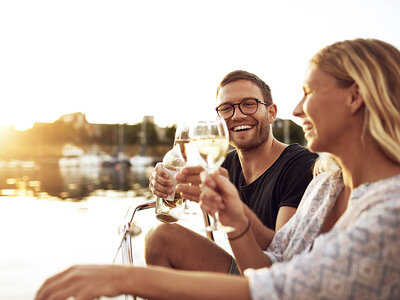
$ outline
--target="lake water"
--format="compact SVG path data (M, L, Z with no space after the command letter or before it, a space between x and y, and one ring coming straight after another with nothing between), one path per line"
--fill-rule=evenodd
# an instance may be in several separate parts
M60 169L57 164L44 164L27 167L2 167L0 171L0 300L32 300L37 290L46 278L74 264L108 264L113 262L120 241L119 227L128 209L153 197L147 187L150 168L134 169L129 167L97 168L72 168ZM155 218L153 208L138 214L134 221L142 229L142 233L132 239L135 248L134 259L135 265L144 265L143 250L143 238L146 231L151 227L159 223ZM190 207L198 210L198 215L188 215L181 220L187 226L196 229L203 223L198 205L192 203Z

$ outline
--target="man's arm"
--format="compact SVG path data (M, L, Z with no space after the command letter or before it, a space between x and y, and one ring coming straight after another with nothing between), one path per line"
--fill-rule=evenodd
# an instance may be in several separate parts
M246 217L250 220L251 228L253 235L261 249L266 250L274 237L275 231L267 227L261 222L257 216L247 205L243 204ZM294 214L296 212L296 208L287 206L282 206L278 212L276 224L276 231L278 231Z
M228 233L228 238L239 268L240 269L269 267L271 263L268 256L264 253L260 243L265 247L271 242L274 234L272 230L266 228L251 210L242 202L236 189L227 176L221 176L221 174L211 174L201 173L204 175L201 187L200 204L202 209L208 213L212 214L217 210L222 224L234 227L234 231ZM257 241L252 231L256 231L259 237L259 241ZM261 237L264 233L267 237Z
M277 218L276 220L275 231L278 231L282 226L286 224L289 220L295 213L297 209L297 208L289 206L281 206L278 212Z
M250 228L256 241L261 249L266 250L271 242L274 236L275 232L269 228L264 225L259 219L255 213L245 204L242 201L244 209L244 212L246 216L250 222L251 226Z
M199 186L200 182L200 172L204 169L201 167L185 167L176 177L178 182L177 191L182 193L182 197L189 200L197 202L199 201L200 190ZM266 250L268 247L274 236L275 232L263 224L256 215L247 205L243 203L244 210L247 218L251 221L251 229L256 240L261 249ZM276 231L280 229L290 218L295 212L296 208L288 206L281 206L278 212L276 224ZM227 177L228 173L226 170L221 168L219 172Z

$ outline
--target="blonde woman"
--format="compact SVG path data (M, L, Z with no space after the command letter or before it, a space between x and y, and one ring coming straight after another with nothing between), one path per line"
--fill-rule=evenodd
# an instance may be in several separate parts
M223 173L203 176L201 202L203 209L210 213L218 210L223 224L235 227L237 231L227 234L240 270L246 270L243 277L201 272L178 271L161 268L144 268L117 266L79 266L73 267L47 280L38 293L36 299L65 299L74 295L76 300L91 299L101 295L110 296L126 293L154 299L375 299L400 299L400 51L383 41L358 39L336 43L321 50L312 58L303 87L305 95L294 111L294 115L301 118L308 147L312 152L327 152L339 169L320 172L309 185L294 217L276 233L266 252L262 251L254 237L237 192Z

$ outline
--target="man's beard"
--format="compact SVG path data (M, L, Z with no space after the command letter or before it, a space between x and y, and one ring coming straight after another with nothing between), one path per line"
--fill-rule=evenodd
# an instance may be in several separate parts
M271 128L269 123L265 122L263 122L261 128L255 133L250 141L236 141L236 142L231 139L230 140L230 144L238 150L243 151L249 151L254 149L260 146L266 142L268 140L270 133Z

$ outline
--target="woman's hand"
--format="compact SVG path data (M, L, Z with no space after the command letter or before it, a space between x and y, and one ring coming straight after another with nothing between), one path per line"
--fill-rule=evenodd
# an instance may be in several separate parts
M228 173L225 169L221 168L216 172L211 174L204 172L201 173L202 185L201 183L200 205L203 210L212 215L217 211L219 212L219 217L222 224L234 227L237 225L242 225L244 219L246 219L244 212L243 204L236 188L229 180Z
M39 290L36 295L35 300L53 300L57 299L63 300L73 296L75 300L90 300L102 296L113 297L122 294L119 289L118 285L124 281L124 269L127 267L115 265L82 265L80 266L74 266L46 280Z

